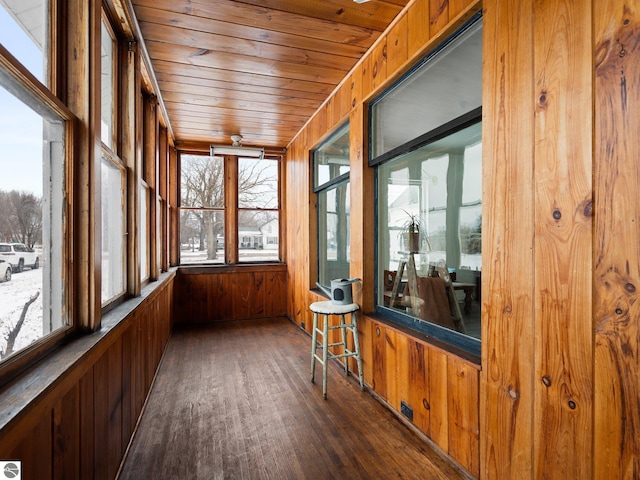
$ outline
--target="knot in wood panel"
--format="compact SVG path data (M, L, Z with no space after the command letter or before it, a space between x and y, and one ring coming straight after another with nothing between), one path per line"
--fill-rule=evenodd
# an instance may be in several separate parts
M540 95L539 98L538 105L543 108L546 108L547 98L547 92L546 90L542 90Z

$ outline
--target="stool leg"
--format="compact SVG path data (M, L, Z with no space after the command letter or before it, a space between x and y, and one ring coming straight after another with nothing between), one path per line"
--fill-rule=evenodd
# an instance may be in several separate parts
M323 335L323 396L326 401L327 395L327 371L328 349L328 324L329 316L324 314Z
M340 318L340 327L342 343L343 354L346 354L347 350L347 343L346 328L345 315L341 313ZM348 376L348 357L343 357L344 363L345 372Z
M362 364L361 357L359 341L358 336L357 323L356 316L356 312L352 312L351 321L353 325L353 331L355 354L359 375L360 386L362 391L364 391L364 384Z
M315 357L317 346L317 334L318 318L318 314L314 312L313 324L312 333L311 358L311 382L314 383L315 367L315 362L316 358Z

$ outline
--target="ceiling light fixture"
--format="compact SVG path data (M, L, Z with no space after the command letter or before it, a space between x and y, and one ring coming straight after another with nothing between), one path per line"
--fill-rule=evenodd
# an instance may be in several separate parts
M368 2L370 0L353 0L355 3L360 4Z
M264 148L250 147L242 147L242 135L232 135L231 138L233 142L232 146L220 145L210 145L210 155L212 156L231 155L241 157L247 157L263 159L264 155Z

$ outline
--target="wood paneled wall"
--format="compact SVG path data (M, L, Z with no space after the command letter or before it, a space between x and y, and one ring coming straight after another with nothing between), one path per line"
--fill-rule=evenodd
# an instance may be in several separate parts
M45 392L32 401L15 420L2 430L0 437L0 459L22 460L22 476L23 480L60 479L114 479L136 424L170 334L174 275L169 275L136 309L102 338L76 362ZM65 362L68 354L56 355L46 361Z
M357 299L366 313L361 320L365 381L397 411L400 399L418 405L421 398L437 399L443 391L460 403L436 402L448 412L438 414L432 399L428 413L414 407L414 424L472 473L482 478L640 478L640 348L638 287L639 279L640 155L636 146L640 123L640 6L625 0L602 2L484 0L483 147L483 339L480 371L451 352L435 349L432 358L430 345L367 315L373 307L372 226L374 221L372 172L367 166L366 102L421 57L480 6L478 1L415 0L408 7L289 146L287 162L287 203L299 207L288 213L289 316L309 329L308 304L321 298L313 292L315 251L314 198L310 188L310 151L350 116L351 122L351 275L364 279L363 296ZM477 373L459 375L458 362ZM469 424L480 428L477 438Z
M485 62L483 144L485 205L489 215L484 217L483 324L481 469L484 478L640 478L640 415L638 310L636 289L639 279L638 226L640 157L632 144L637 144L640 71L640 11L635 3L618 0L607 2L536 1L506 2L485 0Z
M360 315L359 325L365 381L390 407L399 413L401 400L413 408L413 424L473 475L479 476L479 366L473 362L441 349L368 316L374 309L374 229L374 174L368 163L367 110L365 101L377 94L435 45L480 9L479 1L460 0L455 2L420 0L410 4L390 28L379 40L300 133L288 148L286 176L286 205L297 207L287 209L287 261L289 280L288 315L310 333L312 322L309 307L310 303L326 299L310 289L315 288L316 256L315 196L311 190L310 151L349 118L351 143L350 161L351 209L351 276L364 279L362 293L356 298L366 315Z
M270 265L248 266L221 266L214 269L204 267L182 268L178 272L175 290L174 320L176 324L204 323L214 321L285 316L287 312L287 271L285 265Z

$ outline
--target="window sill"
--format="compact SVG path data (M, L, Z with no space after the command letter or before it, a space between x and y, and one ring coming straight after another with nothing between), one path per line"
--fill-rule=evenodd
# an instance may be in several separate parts
M278 271L282 271L286 270L286 263L280 262L265 262L263 263L247 263L228 265L230 264L188 265L182 265L178 267L179 274L184 275L202 274L223 273L251 272Z
M124 320L158 289L162 287L174 277L177 269L173 268L168 272L162 274L158 280L146 286L139 297L129 299L103 316L100 330L86 335L79 336L45 357L35 365L19 376L0 390L0 431L3 431L31 411L39 400L43 399L46 394L64 381L69 381L72 376L79 377L85 373L81 365L91 365L98 357L101 351L98 347L116 340L121 329L125 328Z

